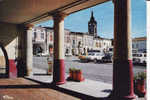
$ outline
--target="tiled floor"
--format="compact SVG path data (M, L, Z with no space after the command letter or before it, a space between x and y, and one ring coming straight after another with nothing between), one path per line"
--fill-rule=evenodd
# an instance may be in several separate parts
M102 87L94 87L94 88L95 91L92 92L93 89L89 88L95 86L90 84L99 84L99 86L104 86L108 88L111 88L104 85L106 84L95 83L94 81L89 81L87 82L85 79L85 82L79 84L80 83L71 82L67 82L66 84L58 86L54 86L50 84L50 82L42 84L37 82L32 81L28 79L21 78L11 79L6 79L2 78L4 79L0 79L0 100L107 100L106 98L102 98L104 97L102 96L106 97L108 91L105 93L106 95L104 96L104 93L96 93L96 91L101 91L96 89L99 88L97 89L101 88L102 90ZM138 100L146 100L146 98L138 98ZM88 83L88 86L86 86L86 84L84 83ZM85 88L85 86L88 87L88 88ZM101 95L101 97L98 96ZM44 81L44 78L43 79ZM91 91L88 91L89 90Z
M41 85L37 83L31 81L23 78L17 78L15 79L0 79L0 100L79 100L78 98L65 94L62 92L57 91L53 89L46 87L48 86Z

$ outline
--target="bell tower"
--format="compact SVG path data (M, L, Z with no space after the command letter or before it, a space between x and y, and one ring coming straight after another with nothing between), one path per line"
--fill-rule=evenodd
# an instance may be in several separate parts
M97 36L97 22L96 22L93 14L93 10L91 13L91 17L89 22L88 23L88 31L90 35Z

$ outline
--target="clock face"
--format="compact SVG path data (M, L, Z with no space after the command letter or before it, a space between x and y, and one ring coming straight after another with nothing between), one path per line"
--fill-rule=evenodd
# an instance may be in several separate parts
M96 31L96 24L94 23L89 23L88 26L90 34L91 33L95 33Z

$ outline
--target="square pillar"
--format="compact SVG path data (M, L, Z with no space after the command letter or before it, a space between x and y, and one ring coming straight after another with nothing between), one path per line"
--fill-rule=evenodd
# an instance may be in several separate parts
M114 100L130 100L135 99L134 91L133 87L133 72L132 55L132 40L130 30L130 18L131 14L130 13L131 9L130 4L131 0L113 0L114 6L114 54L113 71L113 90L111 95Z
M64 19L66 15L63 13L57 12L59 13L55 13L53 16L54 22L54 57L53 72L53 83L57 85L64 84L65 82L65 72L64 57Z

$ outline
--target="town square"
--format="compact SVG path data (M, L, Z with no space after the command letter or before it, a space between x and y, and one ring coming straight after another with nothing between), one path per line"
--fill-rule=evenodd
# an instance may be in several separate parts
M149 100L149 66L150 64L149 59L150 53L149 55L150 48L149 44L150 20L150 0L69 0L37 0L0 0L0 79L0 100Z

